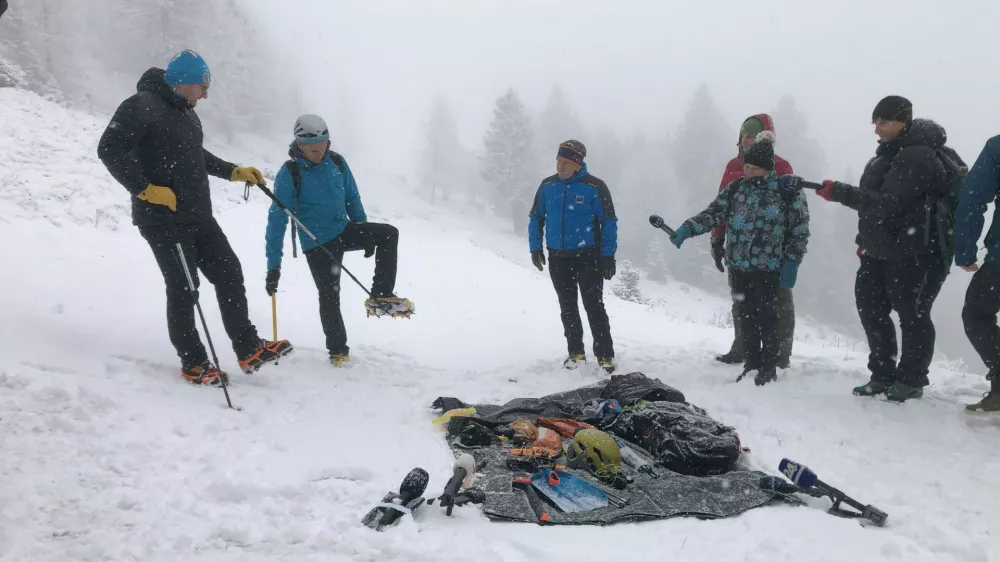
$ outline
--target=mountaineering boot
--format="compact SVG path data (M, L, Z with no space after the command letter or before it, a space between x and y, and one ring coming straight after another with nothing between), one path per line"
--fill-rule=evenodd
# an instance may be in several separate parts
M853 388L853 394L857 396L867 396L865 397L875 396L886 392L891 384L873 379L863 385Z
M379 317L385 315L389 315L395 318L399 317L408 318L414 313L414 304L408 299L400 298L394 295L386 296L373 296L365 301L365 305L368 317L374 316Z
M718 355L714 358L719 362L730 365L743 363L744 359L742 355L731 351L727 353L722 355Z
M247 374L251 374L255 372L263 365L273 362L290 353L293 349L292 345L286 340L281 340L272 342L267 340L261 340L261 344L250 356L240 360L239 363L240 368Z
M901 382L896 382L889 387L886 392L886 396L889 401L902 403L909 399L921 398L923 395L923 391L922 387L909 385Z
M966 405L965 409L967 412L980 413L1000 413L1000 388L994 388L989 392L985 393L983 399L978 403Z
M599 368L604 370L606 373L611 374L616 370L616 364L613 358L604 358L598 357L598 364Z
M349 360L349 353L344 353L342 354L331 354L330 358L330 362L333 366L338 367L344 367Z
M181 370L181 376L190 383L210 386L217 386L224 382L228 383L228 374L212 366L210 362L206 360L198 366Z
M777 379L776 368L774 367L765 367L760 369L754 379L755 385L758 386L762 386Z
M778 364L778 368L785 370L790 368L790 359L789 357L785 357L780 359Z
M585 354L581 353L571 353L567 359L563 362L563 367L569 370L574 370L578 368L580 364L586 362L586 358Z

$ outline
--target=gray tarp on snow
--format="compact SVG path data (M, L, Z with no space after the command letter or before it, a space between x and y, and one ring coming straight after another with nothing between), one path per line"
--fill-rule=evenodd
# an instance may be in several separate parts
M591 423L633 445L633 449L647 457L661 476L655 479L622 466L635 480L622 491L603 485L584 471L568 471L629 501L623 509L610 506L591 511L568 514L550 506L548 510L551 524L609 524L619 522L685 516L708 518L728 517L776 501L787 501L786 497L758 489L758 482L765 473L741 469L738 462L741 449L735 430L710 418L704 410L686 402L682 393L640 373L613 376L607 381L539 398L519 398L502 405L476 404L477 414L474 418L457 418L449 426L450 432L466 424L502 425L518 419L569 418ZM455 453L469 452L478 460L490 458L474 484L488 493L483 512L493 520L535 522L535 517L523 492L512 487L513 472L506 467L507 451L500 443L471 449L457 444L453 434L447 438ZM585 402L594 399L616 398L627 409L613 420L588 419L583 413ZM467 406L456 398L438 398L433 406L445 410Z

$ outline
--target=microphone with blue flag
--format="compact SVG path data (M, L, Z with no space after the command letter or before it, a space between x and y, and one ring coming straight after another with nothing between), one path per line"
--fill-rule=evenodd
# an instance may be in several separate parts
M787 483L776 477L762 477L758 485L761 489L783 494L802 493L815 497L829 497L833 503L829 513L843 517L858 518L864 519L880 527L884 525L888 517L886 513L870 505L864 505L850 497L838 489L827 484L818 478L816 473L803 464L784 458L779 462L779 472L793 484ZM841 507L841 503L854 508L857 512L851 511Z

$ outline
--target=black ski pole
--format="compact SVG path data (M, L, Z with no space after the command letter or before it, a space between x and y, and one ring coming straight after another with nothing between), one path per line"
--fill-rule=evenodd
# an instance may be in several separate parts
M665 224L664 220L660 216L656 215L650 215L649 220L650 224L654 227L663 230L668 236L673 237L677 234L675 231Z
M370 297L372 293L341 263L339 263L333 253L322 244L318 240L299 220L273 193L264 183L255 185L275 203L289 217L293 224L297 226L320 248L334 261L334 267L339 267ZM247 186L253 185L252 182L247 182Z
M194 285L193 279L186 260L181 243L177 241L176 249L184 271L187 281L189 290L192 294L195 301L196 308L200 318L212 356L213 361L216 369L220 369L219 362L207 326L200 304L199 294ZM220 376L221 381L228 407L241 412L242 407L234 407L229 396L227 386L226 377Z

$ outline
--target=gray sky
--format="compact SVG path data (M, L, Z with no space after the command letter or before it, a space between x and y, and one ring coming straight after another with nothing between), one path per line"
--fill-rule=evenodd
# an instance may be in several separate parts
M609 125L623 135L641 129L650 134L675 131L698 83L706 82L734 130L746 115L773 109L781 95L793 94L837 174L848 164L858 172L876 147L869 116L877 100L888 94L904 95L913 101L916 115L933 118L947 128L950 142L971 164L986 138L1000 132L1000 6L995 0L841 0L833 2L719 0L703 2L577 0L571 3L548 0L471 1L373 0L239 0L266 23L276 48L286 49L302 68L308 110L323 112L332 128L353 127L363 136L365 152L385 147L379 162L405 170L417 152L418 133L434 94L445 94L458 118L463 144L476 149L492 113L493 101L509 86L515 87L534 114L542 108L554 82L562 82L576 111L588 126ZM781 123L777 124L780 154Z

